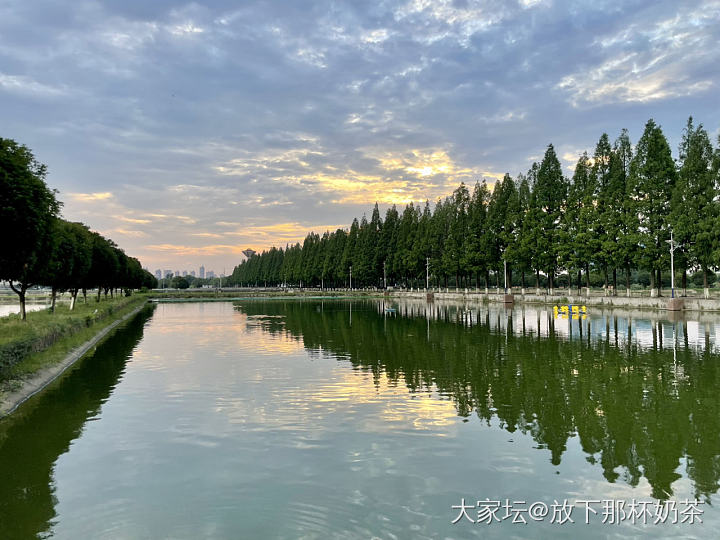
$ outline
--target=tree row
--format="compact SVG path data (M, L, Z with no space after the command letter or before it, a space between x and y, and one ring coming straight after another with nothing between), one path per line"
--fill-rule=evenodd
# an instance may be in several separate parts
M348 230L308 234L303 243L264 251L237 265L230 280L237 285L292 285L338 287L355 287L393 285L415 286L434 285L476 286L503 285L506 266L508 284L544 286L551 290L559 284L591 287L591 276L614 295L621 278L629 292L632 279L645 274L655 295L670 267L670 239L675 247L674 264L685 288L688 270L702 273L704 290L715 277L711 272L720 265L720 138L714 149L707 131L690 118L685 126L676 160L660 127L651 118L635 147L624 129L613 143L606 133L600 137L592 154L585 152L579 158L571 178L565 176L552 144L548 146L541 163L533 163L528 172L513 178L509 175L491 185L482 180L471 191L463 184L432 208L427 201L423 207L409 204L401 211L391 205L382 220L376 203L370 218L354 219Z
M0 138L0 229L6 232L0 247L0 280L8 281L12 290L18 294L21 307L21 318L25 320L25 298L28 288L37 285L52 287L52 308L54 312L56 292L70 291L72 310L80 290L86 298L86 290L97 288L97 301L103 292L112 294L115 289L133 290L143 287L155 287L155 277L143 269L137 259L130 257L112 241L93 231L81 223L69 222L58 216L62 203L57 200L56 191L49 188L45 182L46 167L37 161L29 149L10 139Z

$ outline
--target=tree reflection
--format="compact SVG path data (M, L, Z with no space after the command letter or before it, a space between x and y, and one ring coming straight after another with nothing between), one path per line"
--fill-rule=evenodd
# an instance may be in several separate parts
M436 388L442 394L452 397L459 416L475 414L488 424L495 417L503 429L530 434L541 448L549 450L552 463L558 465L570 439L576 434L589 462L600 466L608 482L623 481L635 487L644 475L657 499L670 498L684 462L698 498L717 492L720 478L720 361L707 330L695 342L688 339L687 323L610 315L591 320L562 321L543 311L521 308L509 313L480 306L471 311L449 306L419 305L389 314L374 301L352 303L352 327L349 318L349 302L247 301L237 308L249 315L280 315L266 319L261 329L271 333L282 333L302 342L311 351L325 350L350 361L358 369L386 375L394 384L405 384L411 393ZM562 323L567 327L566 335L557 335Z
M45 537L50 530L55 516L55 503L53 473L55 462L61 454L67 452L73 440L79 437L87 420L97 415L124 372L128 357L142 336L144 324L152 313L152 308L148 307L100 345L92 356L84 360L81 367L70 372L52 387L22 406L17 412L0 422L0 529L2 538L28 538ZM27 441L36 441L32 446L27 446Z

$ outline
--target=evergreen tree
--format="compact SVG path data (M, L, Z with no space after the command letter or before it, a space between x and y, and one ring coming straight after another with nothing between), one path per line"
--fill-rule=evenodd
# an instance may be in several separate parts
M595 217L593 229L595 234L595 244L592 259L598 269L602 271L606 292L608 284L608 272L613 262L613 245L602 241L607 237L607 225L610 218L609 214L614 210L609 203L610 191L610 170L612 154L612 147L607 134L603 133L596 146L593 157L591 173L595 191L594 195ZM612 283L616 286L616 272Z
M670 199L675 183L675 167L667 141L660 127L651 119L646 124L644 132L637 145L635 155L630 165L629 193L634 205L634 209L639 221L638 236L640 247L640 266L648 270L651 276L651 288L661 287L661 270L668 267L669 259L669 251L666 242L669 238Z
M713 168L713 150L709 137L701 123L696 129L690 116L684 132L679 151L679 171L671 202L671 222L675 241L680 245L680 251L687 256L679 259L679 263L684 270L688 265L698 265L703 273L703 287L707 290L708 284L707 275L709 270L715 266L714 253L718 246L717 236L714 231L718 215L717 191Z
M488 235L487 224L487 208L490 198L490 194L485 181L476 183L468 207L468 230L463 247L463 254L464 266L476 276L476 286L479 287L481 272L484 276L488 266L488 261L486 245Z
M554 278L558 264L558 254L559 248L558 241L567 188L560 163L557 157L552 144L549 144L537 174L537 180L534 191L540 219L538 234L538 265L547 273L550 290L554 285Z

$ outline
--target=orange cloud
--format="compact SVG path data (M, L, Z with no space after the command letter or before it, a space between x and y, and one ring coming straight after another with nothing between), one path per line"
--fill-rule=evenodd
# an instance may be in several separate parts
M96 192L94 193L68 193L69 197L76 201L83 202L88 202L111 199L114 195L110 192Z

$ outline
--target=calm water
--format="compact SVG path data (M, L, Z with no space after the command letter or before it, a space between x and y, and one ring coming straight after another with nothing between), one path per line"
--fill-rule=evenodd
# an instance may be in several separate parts
M716 538L720 523L717 492L720 480L720 324L710 319L654 320L643 314L593 312L575 319L547 310L475 306L470 309L420 303L393 304L395 312L385 312L383 302L259 301L232 303L162 304L130 323L49 390L0 423L0 538L116 539L411 538ZM477 501L506 501L529 523L474 524L464 517L454 525L463 498L470 518L478 519ZM602 523L605 501L622 501L627 512L633 499L647 502L646 525L631 521L629 512L620 524ZM700 499L703 523L670 525L674 509L688 511L684 499ZM553 502L575 504L571 523L551 523ZM536 502L548 504L548 515L536 522L523 512ZM666 525L651 525L662 510L669 512ZM585 523L584 499L597 512Z

